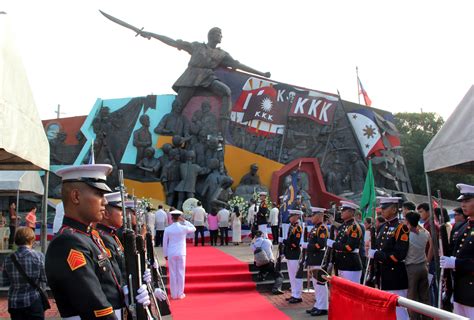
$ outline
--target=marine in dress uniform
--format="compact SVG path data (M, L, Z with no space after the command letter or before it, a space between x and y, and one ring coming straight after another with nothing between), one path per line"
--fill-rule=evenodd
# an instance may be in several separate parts
M315 302L313 308L305 311L313 316L318 316L327 314L328 306L328 290L326 282L320 281L316 278L316 274L317 270L321 269L321 266L326 249L326 244L329 234L328 230L325 224L323 224L325 208L311 207L312 215L312 222L314 226L309 233L307 247L307 255L306 262L309 271L314 271L312 279L314 290L315 288Z
M474 319L474 228L474 186L465 184L456 184L461 194L458 198L458 201L461 201L461 207L464 213L468 218L465 224L460 227L458 237L453 245L454 249L451 256L442 256L440 260L441 267L447 269L454 269L454 287L453 291L454 308L453 312L459 315Z
M62 178L62 200L64 204L65 214L62 227L58 233L49 245L46 255L45 268L48 281L60 313L63 319L121 319L121 309L124 304L124 295L118 278L108 257L105 246L97 231L91 228L91 224L99 222L102 218L107 203L103 195L111 191L105 182L107 175L113 170L110 165L97 164L68 167L57 171L56 174ZM150 305L150 300L145 286L141 286L136 300L144 305Z
M298 210L289 210L290 220L290 226L287 238L284 242L285 248L284 254L286 258L290 283L291 285L291 297L287 299L290 303L299 303L303 301L301 297L303 285L303 279L297 279L296 276L299 266L299 262L301 251L300 243L302 238L303 230L299 224L299 220L302 215L302 211Z
M196 228L189 222L182 218L182 212L178 210L170 211L171 216L172 214L173 223L165 229L163 244L163 254L168 263L170 279L170 291L172 299L181 299L185 298L184 290L185 280L186 245L186 234L195 232Z
M375 263L377 263L380 274L380 282L377 286L382 290L390 292L406 298L408 289L408 277L404 260L408 252L409 246L409 228L398 220L398 204L401 198L397 197L376 197L379 199L382 212L382 216L386 219L386 222L380 226L376 241L376 249L369 249L369 257L374 259ZM407 309L402 307L396 307L397 319L409 319Z
M344 221L337 229L337 235L335 240L327 239L327 246L333 248L335 252L334 257L335 267L337 268L339 276L345 279L356 283L360 283L362 271L362 265L359 253L359 249L360 245L363 240L363 233L361 228L354 218L355 210L359 208L356 204L346 201L341 201L342 210L341 217Z
M285 200L286 200L284 196L280 196L279 199L280 199L279 216L279 224L281 224L281 229L282 229L281 234L282 236L280 240L279 238L279 243L280 243L287 238L290 224L289 217L288 209L286 205Z
M120 192L115 192L104 195L107 201L106 209L102 221L98 223L96 227L105 245L108 256L113 266L117 276L121 280L121 284L126 285L125 273L125 265L124 248L117 235L117 230L122 227L123 221L121 197Z
M269 214L269 210L266 202L267 192L260 192L259 195L260 199L259 200L258 212L257 210L256 216L258 228L258 230L262 231L263 234L265 238L268 238L267 229L267 227L268 223L267 218Z

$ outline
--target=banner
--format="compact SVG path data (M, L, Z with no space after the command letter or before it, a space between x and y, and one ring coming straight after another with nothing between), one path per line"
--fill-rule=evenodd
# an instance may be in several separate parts
M396 320L396 315L397 295L358 284L332 275L330 282L331 286L331 291L329 305L328 320L362 319L367 320Z

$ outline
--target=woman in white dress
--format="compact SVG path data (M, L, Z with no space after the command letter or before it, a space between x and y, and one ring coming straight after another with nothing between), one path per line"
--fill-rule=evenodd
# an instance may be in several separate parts
M241 241L241 220L242 218L238 206L234 206L233 211L231 216L232 230L232 241L234 245L238 245Z

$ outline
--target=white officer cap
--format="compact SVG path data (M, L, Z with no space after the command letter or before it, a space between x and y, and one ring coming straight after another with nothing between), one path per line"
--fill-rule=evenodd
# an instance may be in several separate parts
M133 200L126 200L125 203L125 207L129 209L134 210L136 209L135 205L135 201ZM138 200L136 202L136 206L138 206L141 202L142 201Z
M318 207L311 207L312 214L324 213L327 209Z
M174 210L170 212L171 215L176 216L180 216L184 213L182 211L178 210Z
M261 192L259 192L259 196L267 196L268 193L263 191Z
M290 216L295 215L301 216L303 213L301 210L288 210Z
M284 196L282 195L278 197L280 198L278 199L284 199Z
M115 192L111 193L105 194L105 197L108 203L108 205L116 207L122 208L121 195L121 193L119 192Z
M460 193L460 196L456 199L459 201L466 200L472 198L474 198L474 186L472 185L462 184L460 183L455 186L459 189Z
M400 197L384 197L380 196L375 198L380 201L379 202L381 207L387 207L394 204L399 204L400 200L402 200L402 198Z
M347 201L340 201L341 207L344 208L342 209L347 208L355 210L359 209L359 206L354 203Z
M63 183L72 182L81 182L86 184L94 188L107 192L113 192L106 183L106 178L112 171L112 166L108 164L87 164L85 165L71 166L60 169L56 171L56 175L61 177Z

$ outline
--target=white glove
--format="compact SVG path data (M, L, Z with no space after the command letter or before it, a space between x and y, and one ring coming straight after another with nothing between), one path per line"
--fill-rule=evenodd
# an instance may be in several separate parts
M167 299L167 295L166 292L159 288L156 288L154 292L154 296L160 301L165 301Z
M159 266L159 265L156 259L154 259L153 268L154 268L158 270Z
M125 284L122 288L123 293L125 297L128 297L129 293L128 286L126 285ZM129 299L125 299L126 301Z
M330 239L328 239L327 242L327 247L332 248L334 243L335 243L335 241Z
M283 237L279 237L278 239L278 243L283 243Z
M308 242L303 242L301 246L302 246L303 249L307 249L308 245Z
M455 267L455 265L456 257L448 256L441 256L440 259L440 264L441 268L448 269L454 269Z
M144 273L143 276L143 280L146 284L150 284L152 279L152 277L150 269L147 268Z
M377 250L375 249L369 249L368 254L369 258L373 259L375 254L376 251L377 253Z
M151 304L150 298L147 290L147 286L144 284L142 284L137 291L138 295L136 297L136 301L140 304L141 304L145 307Z

